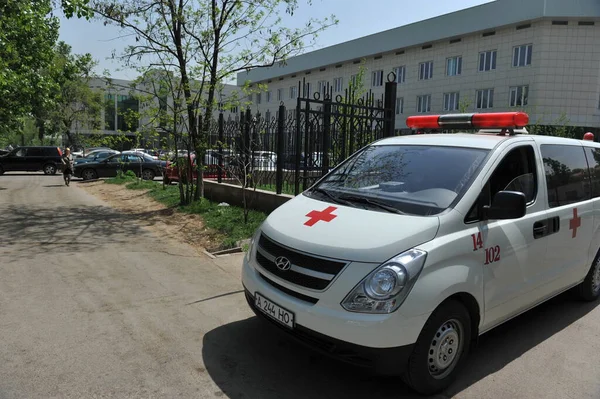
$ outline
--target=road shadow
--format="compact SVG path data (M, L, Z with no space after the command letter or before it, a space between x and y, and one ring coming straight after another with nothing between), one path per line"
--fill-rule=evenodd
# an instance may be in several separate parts
M409 398L423 397L415 394L397 378L373 376L362 370L316 354L297 343L273 326L253 316L249 319L220 326L204 335L203 358L206 369L220 389L230 398L346 398L350 399ZM429 398L448 398L458 394L487 376L500 370L513 361L593 310L599 303L576 302L568 292L482 336L478 346L472 353L464 370L455 383L444 393Z
M13 262L47 253L82 252L90 251L104 245L128 243L135 243L145 237L158 239L142 227L154 225L162 216L172 213L172 209L134 213L121 213L111 208L103 206L77 206L73 207L61 206L52 208L29 206L17 207L19 206L0 207L0 243L3 249L13 246L18 246L18 250L10 251L11 255L3 258L2 263Z
M54 185L46 185L42 187L48 188L65 187L65 184L56 184Z

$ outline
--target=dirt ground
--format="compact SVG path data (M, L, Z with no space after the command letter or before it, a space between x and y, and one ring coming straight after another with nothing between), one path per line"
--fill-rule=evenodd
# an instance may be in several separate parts
M107 184L101 181L87 183L81 183L77 186L99 198L120 211L136 217L143 226L160 235L172 239L188 243L198 251L205 254L220 250L221 234L205 227L202 219L199 215L179 213L174 208L169 208L146 195L148 190L128 190L125 185Z

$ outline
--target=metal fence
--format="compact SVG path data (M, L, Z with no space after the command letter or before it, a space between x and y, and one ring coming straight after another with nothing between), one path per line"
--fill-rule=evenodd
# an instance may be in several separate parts
M234 118L225 119L222 113L209 131L209 147L204 162L208 170L204 176L215 178L221 183L224 179L232 179L238 182L281 193L297 195L356 151L376 140L394 135L396 91L395 75L390 74L385 85L385 93L377 97L371 90L361 95L347 89L335 96L331 86L323 87L321 92L309 94L304 81L299 82L297 105L294 109L287 109L282 102L275 115L252 113L249 109Z

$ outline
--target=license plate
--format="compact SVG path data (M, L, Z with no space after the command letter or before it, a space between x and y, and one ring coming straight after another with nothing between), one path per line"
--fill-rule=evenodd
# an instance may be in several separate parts
M289 328L294 328L294 314L271 301L260 294L255 292L255 306L262 312L273 319Z

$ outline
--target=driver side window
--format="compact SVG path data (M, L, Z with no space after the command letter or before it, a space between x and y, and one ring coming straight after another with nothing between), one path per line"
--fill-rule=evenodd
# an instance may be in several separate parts
M527 145L516 148L510 151L499 164L484 187L478 199L469 212L465 220L466 223L476 222L480 220L481 211L485 205L491 205L493 199L498 192L503 191L515 191L524 193L528 205L534 202L537 194L538 184L537 185L538 178L536 170L535 153L532 146Z

